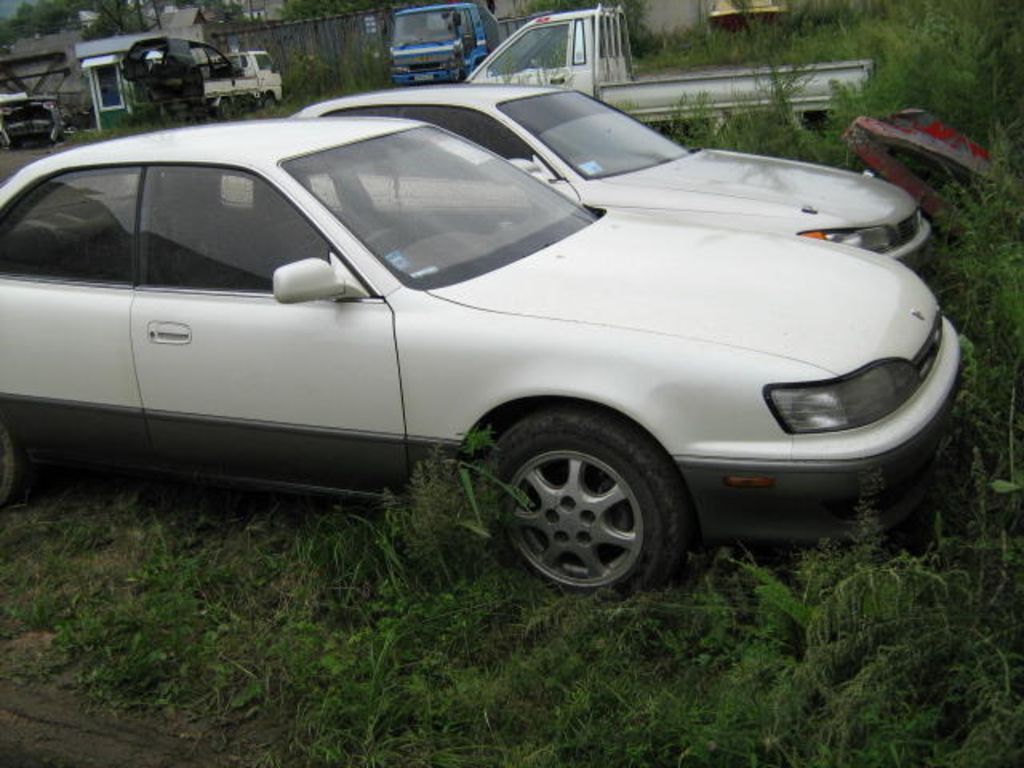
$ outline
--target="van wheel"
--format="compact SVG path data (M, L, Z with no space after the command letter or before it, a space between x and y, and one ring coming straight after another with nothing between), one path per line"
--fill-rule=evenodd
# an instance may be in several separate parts
M25 453L12 438L4 423L0 419L0 508L22 499L27 488L30 468L30 464Z
M680 474L667 454L641 429L624 418L596 409L581 407L569 407L532 414L509 429L498 441L498 476L523 495L521 502L511 498L506 502L511 539L529 567L552 583L576 591L591 591L609 586L625 593L662 584L673 574L694 533L693 513Z

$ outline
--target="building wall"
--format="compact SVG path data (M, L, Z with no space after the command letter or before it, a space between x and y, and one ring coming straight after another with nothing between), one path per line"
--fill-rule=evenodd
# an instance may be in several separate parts
M11 73L24 80L29 90L38 93L56 95L63 104L70 108L76 108L87 105L89 97L84 87L80 68L74 54L74 46L82 38L79 31L71 31L19 40L12 44L9 56L0 61ZM65 68L66 72L39 77L43 71ZM49 60L33 59L34 56L49 56Z

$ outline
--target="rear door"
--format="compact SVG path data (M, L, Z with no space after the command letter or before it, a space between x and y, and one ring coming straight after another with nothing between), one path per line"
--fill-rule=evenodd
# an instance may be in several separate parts
M14 435L36 459L57 458L125 464L146 464L150 457L138 388L133 368L129 321L132 298L132 255L140 169L133 167L117 167L66 173L45 181L11 205L0 220L0 416Z
M332 245L266 180L240 170L206 166L149 167L145 177L140 229L141 277L130 325L141 393L154 448L165 461L205 475L255 478L312 487L376 490L403 480L406 475L404 429L391 308L381 299L279 305L271 294L272 273L278 266L309 257L327 259Z

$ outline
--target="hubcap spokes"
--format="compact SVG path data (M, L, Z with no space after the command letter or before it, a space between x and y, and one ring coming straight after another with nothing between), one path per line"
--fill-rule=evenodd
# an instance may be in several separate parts
M524 493L530 504L529 508L516 507L514 537L519 548L534 567L557 582L572 586L599 587L613 583L632 568L639 556L643 542L643 521L634 493L616 472L596 458L579 452L559 451L540 455L522 467L511 484Z

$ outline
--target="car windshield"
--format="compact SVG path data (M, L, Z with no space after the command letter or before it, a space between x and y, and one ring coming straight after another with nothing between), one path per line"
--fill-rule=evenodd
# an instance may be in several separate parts
M436 10L415 13L403 14L395 17L395 26L393 36L393 44L398 45L412 44L431 41L452 39L454 35L453 16L451 10Z
M638 171L674 160L687 154L687 150L626 115L578 92L567 91L508 101L498 105L499 109L541 141L585 178L600 178Z
M321 202L405 284L422 290L449 285L492 271L561 240L594 222L594 216L503 160L485 150L433 127L421 127L327 150L285 162L282 166Z

